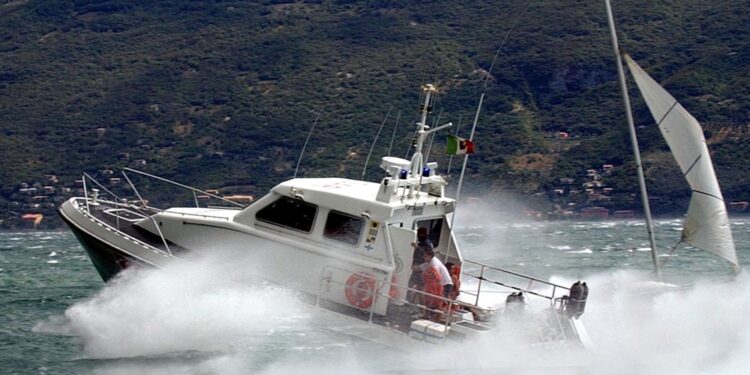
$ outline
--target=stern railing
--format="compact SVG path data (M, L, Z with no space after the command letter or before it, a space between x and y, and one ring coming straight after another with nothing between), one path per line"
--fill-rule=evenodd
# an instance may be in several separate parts
M475 261L464 259L464 264L471 264L479 267L478 274L474 274L462 268L462 275L470 277L478 280L475 292L463 291L475 297L475 305L479 305L479 301L482 290L483 283L488 283L542 298L549 300L554 306L556 299L560 298L562 294L569 292L570 288L544 280L512 271ZM528 285L525 287L519 287L508 282L499 280L495 278L490 278L489 273L496 273L524 281ZM534 289L537 286L542 286L550 289L545 292Z
M473 324L489 329L493 324L490 320L496 312L494 308L480 306L479 303L473 303L433 295L424 291L398 285L384 279L388 276L382 271L373 269L369 271L328 264L321 269L315 301L316 306L320 306L323 300L335 303L337 299L325 294L332 292L331 284L338 286L334 290L346 293L346 288L355 287L347 284L345 275L360 274L373 280L374 287L368 292L373 301L365 308L343 302L342 305L366 313L367 317L361 317L369 323L395 322L392 309L401 309L408 305L411 309L410 313L419 313L432 316L432 322L444 325L446 337L449 332L448 328L459 318L455 314L459 309L470 312L474 317ZM554 316L548 323L553 324L557 337L568 340L565 317L563 293L570 290L567 287L511 271L473 261L464 260L463 262L479 266L479 276L464 271L463 276L478 278L480 282L488 283L549 300L551 312ZM527 287L518 287L507 282L489 278L487 273L498 272L527 281ZM430 298L441 303L437 309L415 301L421 299L407 296L418 296ZM375 320L377 305L384 298L388 300L385 315ZM484 290L480 284L476 293L463 288L460 292L473 296L494 291ZM532 289L541 284L549 288L547 292ZM391 295L394 289L398 292L398 298Z

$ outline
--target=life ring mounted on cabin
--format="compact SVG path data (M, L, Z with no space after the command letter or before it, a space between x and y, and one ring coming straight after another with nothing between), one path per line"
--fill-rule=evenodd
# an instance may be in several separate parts
M345 289L345 294L347 301L352 305L364 309L368 308L372 305L375 293L376 282L374 278L364 273L354 273L347 279Z

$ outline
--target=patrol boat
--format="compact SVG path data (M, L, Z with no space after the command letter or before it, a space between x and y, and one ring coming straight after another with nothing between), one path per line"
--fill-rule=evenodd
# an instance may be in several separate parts
M217 195L128 168L122 173L138 199L120 198L86 173L83 178L83 197L70 198L60 206L59 212L85 249L99 274L106 282L125 268L133 266L163 267L171 263L185 261L222 249L248 256L264 269L263 279L295 288L334 318L344 317L358 323L358 329L346 329L350 333L391 344L403 339L442 342L477 334L493 334L493 328L518 310L487 297L508 296L508 305L520 306L535 317L535 341L590 344L584 327L579 318L583 311L588 290L575 285L571 288L464 258L456 239L451 219L458 202L445 194L446 180L436 173L437 163L422 160L426 136L451 124L429 129L427 118L437 89L432 85L424 85L420 119L416 125L414 154L410 160L389 156L383 157L380 165L386 175L379 183L341 178L293 178L274 187L267 195L248 205L232 208L201 205L199 197L223 198ZM441 307L431 309L420 303L422 291L410 289L409 285L416 232L419 227L427 227L437 258L455 265L454 272L464 286L457 301L441 297ZM193 193L195 206L158 209L142 198L125 171L140 174L176 185ZM532 300L543 307L535 312L525 308Z

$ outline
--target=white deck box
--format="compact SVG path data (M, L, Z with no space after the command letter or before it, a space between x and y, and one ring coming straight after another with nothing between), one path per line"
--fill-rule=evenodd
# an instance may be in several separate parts
M429 320L416 320L411 323L410 327L409 336L416 339L434 343L442 342L448 334L448 328L444 324L433 322Z

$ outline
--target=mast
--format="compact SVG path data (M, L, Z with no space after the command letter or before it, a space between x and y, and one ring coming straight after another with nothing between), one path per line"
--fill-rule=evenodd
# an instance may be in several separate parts
M427 134L426 130L428 127L426 123L427 119L427 116L431 109L430 102L433 93L437 91L434 85L430 84L426 84L422 88L425 93L424 103L421 108L421 115L420 122L417 123L416 142L416 148L411 160L410 170L411 176L417 176L421 175L421 169L423 162L423 156L422 152L424 144L424 140ZM413 196L415 190L415 186L409 186L409 197Z
M611 40L615 55L618 74L626 115L636 166L640 189L641 197L651 249L653 265L658 280L661 281L661 272L658 264L656 243L654 234L650 208L638 143L629 99L626 81L622 64L619 46L610 0L605 0L608 20L611 36Z
M437 91L433 84L428 84L422 87L425 92L425 96L424 103L421 108L421 116L420 121L417 125L416 146L415 152L411 160L411 172L412 176L416 176L420 173L420 169L423 163L423 157L422 152L424 144L424 140L426 135L426 130L428 127L426 123L428 114L431 108L430 103L433 93Z
M410 176L414 178L418 177L419 183L409 185L409 198L414 197L414 193L421 188L422 178L422 167L425 162L423 154L424 142L427 136L435 132L452 126L451 122L430 129L427 123L427 117L431 109L431 101L437 90L435 86L431 84L427 84L421 87L425 94L424 103L420 108L421 116L420 120L417 124L415 151L411 159L409 172Z

